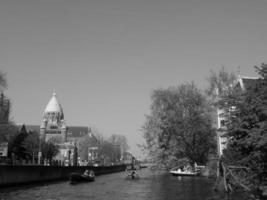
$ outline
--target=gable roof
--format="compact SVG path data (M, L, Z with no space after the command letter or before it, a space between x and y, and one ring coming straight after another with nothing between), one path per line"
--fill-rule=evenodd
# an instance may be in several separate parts
M82 137L86 135L86 133L87 135L89 131L89 127L85 126L68 126L67 133L68 131L68 137Z
M40 126L38 125L26 125L27 132L28 131L30 131L40 133Z
M243 77L239 76L237 85L241 87L242 90L248 90L254 87L260 79L257 77Z
M69 126L68 125L67 130L68 137L73 138L83 137L84 136L89 133L89 127L85 126ZM40 125L32 125L18 124L17 126L19 131L20 130L21 130L24 125L24 129L25 128L27 132L31 131L35 132L40 133Z

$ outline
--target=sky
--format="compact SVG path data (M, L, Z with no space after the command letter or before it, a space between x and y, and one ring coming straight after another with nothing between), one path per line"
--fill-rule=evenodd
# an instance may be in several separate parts
M64 111L66 123L70 126L87 126L96 128L105 135L120 134L127 137L131 152L137 156L143 155L136 145L144 143L141 129L145 122L145 115L150 113L151 97L153 90L160 88L166 88L194 81L199 88L205 89L210 70L218 71L223 65L228 71L247 76L256 76L253 66L267 62L267 12L267 0L150 0L0 0L0 70L6 74L8 85L5 94L12 100L12 109L11 118L18 123L41 125L43 111L55 90Z

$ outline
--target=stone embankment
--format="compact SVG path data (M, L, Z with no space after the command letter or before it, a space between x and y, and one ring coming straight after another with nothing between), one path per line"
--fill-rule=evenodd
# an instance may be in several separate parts
M8 186L24 184L29 183L42 182L58 180L68 180L70 173L74 172L83 173L86 169L93 170L97 176L98 175L112 173L123 171L126 169L126 165L108 166L101 166L97 167L91 166L72 166L68 167L62 166L34 166L36 165L28 166L14 166L2 165L0 168L0 186Z

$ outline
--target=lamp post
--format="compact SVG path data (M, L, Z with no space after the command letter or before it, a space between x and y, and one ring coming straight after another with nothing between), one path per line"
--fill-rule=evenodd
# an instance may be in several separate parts
M41 148L42 144L42 140L45 141L45 137L47 124L47 120L45 119L44 119L40 128L39 143L38 158L38 164L41 165L42 159L41 161L42 157L42 153L41 150L42 146Z
M73 166L77 166L78 164L78 150L76 142L74 144L73 157Z
M41 136L39 137L39 141L38 154L38 165L41 165L42 152L41 151Z

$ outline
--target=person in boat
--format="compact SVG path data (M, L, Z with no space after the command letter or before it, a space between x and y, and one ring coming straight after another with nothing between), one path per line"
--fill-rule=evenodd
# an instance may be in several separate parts
M85 170L83 174L85 176L89 176L89 170Z
M85 176L91 176L91 177L95 176L93 171L92 170L88 171L90 170L84 170L86 171L82 174Z
M94 171L90 170L89 174L91 177L95 176Z
M134 179L136 175L136 173L137 172L133 171L131 173L131 178Z
M131 173L131 177L133 180L136 176L137 175L136 170L137 170L136 167L136 160L134 156L132 156L131 167L131 171L132 169Z

